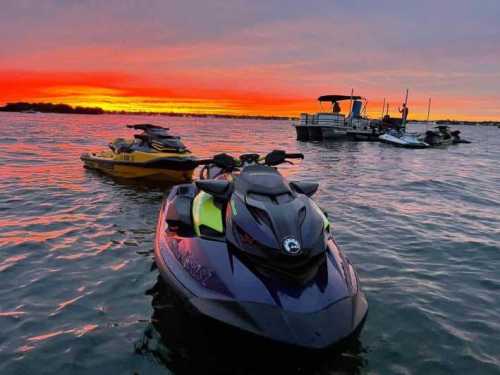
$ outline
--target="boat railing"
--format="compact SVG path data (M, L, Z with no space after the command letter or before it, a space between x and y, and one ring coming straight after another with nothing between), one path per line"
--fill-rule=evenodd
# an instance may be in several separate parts
M361 117L357 117L352 119L349 116L346 120L346 124L347 123L352 126L353 129L356 129L368 131L371 129L370 126L372 122L372 121L366 118Z
M345 124L345 117L343 114L331 113L320 113L312 114L302 113L300 117L300 126L342 126Z

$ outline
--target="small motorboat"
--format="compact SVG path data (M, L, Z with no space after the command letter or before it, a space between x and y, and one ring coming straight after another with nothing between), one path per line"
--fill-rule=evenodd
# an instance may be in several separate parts
M349 95L323 95L318 98L319 103L329 102L332 106L330 112L321 112L313 114L302 113L300 117L300 121L292 124L296 131L298 141L316 141L326 139L342 139L359 140L376 141L380 132L380 126L379 121L367 118L364 114L366 110L366 99L360 96ZM350 101L350 111L348 115L341 113L340 103L344 101Z
M330 224L325 214L310 197L318 190L318 184L304 181L287 181L275 167L292 159L304 158L302 154L288 154L277 149L264 157L254 154L245 154L236 159L224 153L198 163L204 166L196 183L175 186L163 203L159 215L155 243L155 262L164 281L184 300L196 319L204 318L246 335L290 347L314 349L324 349L358 336L367 315L368 305L354 267L334 240Z
M387 132L379 136L379 140L382 142L393 145L398 147L411 148L425 148L429 147L429 144L419 139L418 134L414 133L408 133L401 130L392 129Z
M134 179L144 179L172 183L191 181L193 172L197 165L196 159L181 141L179 136L170 135L168 128L147 124L127 125L128 128L142 131L142 133L134 135L134 139L128 139L118 138L109 144L110 150L96 153L90 152L80 155L85 167L97 170L115 177Z

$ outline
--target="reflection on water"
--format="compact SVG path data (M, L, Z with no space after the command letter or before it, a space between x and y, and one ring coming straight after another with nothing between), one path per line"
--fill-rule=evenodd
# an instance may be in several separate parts
M500 277L497 269L500 262L500 129L463 127L463 136L475 143L428 150L403 150L376 143L350 142L298 143L288 122L127 116L98 116L0 113L0 330L0 374L41 373L133 373L144 374L192 371L238 373L430 373L500 373L500 302ZM78 156L85 151L103 149L112 138L131 136L123 124L150 122L171 127L197 155L203 157L218 153L267 152L275 148L306 154L305 161L282 168L285 176L321 183L316 199L329 214L338 242L358 269L371 308L359 342L339 353L332 352L318 357L255 346L250 339L230 338L219 329L212 336L199 320L182 313L173 295L158 283L158 271L150 269L157 215L164 192L169 189L116 180L83 168Z

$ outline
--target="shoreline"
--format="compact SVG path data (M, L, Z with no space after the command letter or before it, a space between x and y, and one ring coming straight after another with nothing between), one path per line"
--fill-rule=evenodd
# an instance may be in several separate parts
M64 104L42 103L33 103L19 102L17 103L8 103L0 108L0 112L7 112L33 114L42 113L69 114L98 115L118 115L141 116L155 116L178 117L208 118L221 119L275 120L288 121L297 121L300 117L288 116L258 115L209 114L201 113L156 112L138 111L107 111L97 107L92 108L88 107L74 107ZM479 125L500 127L500 121L478 121L464 120L442 119L429 122L422 120L409 119L408 123L422 124L431 123L437 125L460 125L475 126Z

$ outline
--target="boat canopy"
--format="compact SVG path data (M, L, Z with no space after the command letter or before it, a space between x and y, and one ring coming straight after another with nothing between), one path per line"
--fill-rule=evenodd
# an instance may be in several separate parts
M364 98L360 96L340 95L323 95L318 98L318 101L323 102L335 102L345 100L363 100Z

